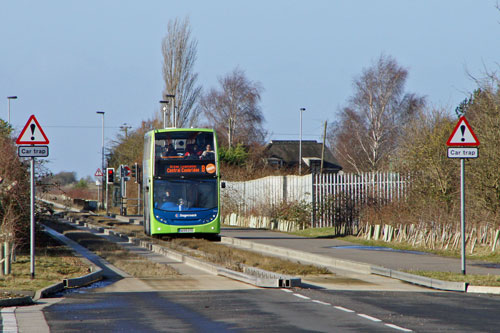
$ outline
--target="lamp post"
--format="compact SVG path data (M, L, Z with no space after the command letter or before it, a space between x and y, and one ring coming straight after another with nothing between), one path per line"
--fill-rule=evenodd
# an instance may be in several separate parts
M176 121L175 102L175 95L171 94L166 94L165 96L165 100L162 100L158 101L162 104L165 104L163 107L163 120L164 124L163 125L165 129L166 127L166 114L167 106L166 104L169 104L170 101L166 99L172 98L171 99L173 100L173 103L171 103L173 110L173 116L172 127L176 128Z
M166 128L166 116L167 104L170 102L167 100L160 100L159 102L160 104L164 104L163 107L163 128Z
M102 162L101 168L102 166L102 171L101 184L103 190L104 188L104 183L106 180L106 175L105 162L104 155L105 151L104 142L104 116L105 112L103 111L97 111L96 114L101 114L102 116L102 150L101 154ZM102 191L103 193L101 201L101 208L106 207L106 211L107 209L107 189L108 191L107 186L106 184L106 205L104 205L104 191Z
M300 108L300 113L299 111L300 117L300 127L299 146L299 175L301 175L302 156L302 113L307 109L303 108Z
M175 129L177 126L176 108L175 105L175 95L173 94L166 94L165 97L171 99L172 99L171 107L173 116L173 120L172 124Z
M8 101L8 122L10 125L10 102L12 99L16 99L19 97L15 96L9 96L7 97Z

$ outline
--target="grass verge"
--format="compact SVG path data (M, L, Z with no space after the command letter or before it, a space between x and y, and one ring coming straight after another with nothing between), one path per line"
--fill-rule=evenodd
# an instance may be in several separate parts
M169 266L162 264L152 262L142 257L127 250L120 246L92 233L80 230L69 225L53 221L45 220L45 224L69 238L103 258L110 263L120 269L137 278L152 278L169 276L174 275L178 275L178 272Z
M35 278L31 280L31 262L29 254L23 253L18 254L15 262L12 263L11 270L12 274L6 276L0 277L0 290L16 290L35 291L59 282L65 279L77 277L85 275L89 273L89 267L78 258L71 249L59 243L48 235L40 233L36 240L38 245L35 250Z
M459 282L465 282L471 285L478 286L500 286L500 276L494 275L474 275L468 274L464 276L460 273L446 272L424 271L414 270L408 270L405 272L412 274L428 277L434 279L446 281Z
M261 255L261 254L249 251L238 249L201 239L173 239L168 242L163 241L162 244L176 250L187 251L194 256L237 271L242 271L244 265L258 268L282 274L301 276L324 274L332 274L325 268L312 265L297 263L275 257Z
M500 276L494 275L484 275L468 274L464 276L460 273L448 272L429 271L411 270L406 270L408 273L445 281L460 282L465 282L477 286L500 286ZM432 249L421 246L414 246L408 243L391 242L387 242L379 240L368 240L352 236L345 236L343 237L336 237L336 239L367 246L388 247L398 250L418 251L435 254L441 256L460 258L461 255L459 250ZM494 263L500 263L500 253L497 251L492 253L490 249L486 248L478 248L475 253L466 255L466 259L479 260ZM304 237L328 237L334 234L333 228L317 228L313 229L308 229L292 232L291 234Z

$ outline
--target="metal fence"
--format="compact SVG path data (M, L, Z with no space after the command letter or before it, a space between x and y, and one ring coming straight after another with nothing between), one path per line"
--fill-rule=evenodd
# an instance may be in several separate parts
M298 202L303 201L311 205L312 211L311 227L337 227L341 228L348 227L358 222L359 210L367 204L385 204L405 198L408 186L408 179L397 173L384 173L340 174L311 174L303 176L271 176L254 180L239 182L227 181L222 196L223 204L232 211L241 214L256 214L265 215L265 210L278 206L284 202Z

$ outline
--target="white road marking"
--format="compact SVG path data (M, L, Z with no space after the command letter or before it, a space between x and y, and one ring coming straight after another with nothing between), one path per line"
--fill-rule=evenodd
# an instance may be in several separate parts
M352 313L356 312L350 309L345 308L341 306L335 306L333 307L339 310L351 313Z
M414 332L410 329L405 328L392 324L388 323L384 323L383 321L379 319L365 314L357 313L353 310L340 306L332 306L335 308L342 311L350 313L355 313L356 315L374 322L380 322L384 324L386 326L400 331L407 332ZM304 299L311 300L311 303L312 302L324 305L330 306L333 304L317 300L312 300L308 297L300 294L294 293L292 294L295 296ZM286 292L294 292L288 289L280 289Z
M282 291L290 293L293 293L293 290L287 289L281 289Z
M294 296L304 299L308 299L309 301L310 298L306 296L299 294L293 294Z
M394 329L406 332L412 332L412 330L408 329L392 324L385 323L385 325Z
M358 313L357 315L366 319L376 322L381 322L381 320L377 318L364 314L362 314Z
M2 327L2 332L5 333L17 333L18 331L17 321L15 315L15 311L16 307L6 307L8 308L3 308L1 311Z

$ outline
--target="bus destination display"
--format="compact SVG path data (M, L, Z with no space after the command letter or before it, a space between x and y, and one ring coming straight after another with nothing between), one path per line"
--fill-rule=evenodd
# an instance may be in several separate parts
M183 165L171 164L166 166L166 174L211 174L215 173L215 165L211 163L207 164L203 164L199 165L193 164Z

